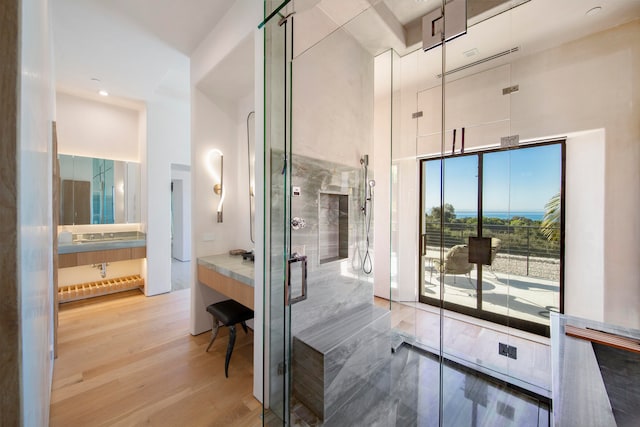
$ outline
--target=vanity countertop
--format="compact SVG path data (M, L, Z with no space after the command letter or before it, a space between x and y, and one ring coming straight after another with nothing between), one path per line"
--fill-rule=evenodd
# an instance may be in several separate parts
M85 241L77 241L69 243L59 243L58 248L58 254L63 254L98 251L120 249L146 246L146 239L123 239L121 240L107 240Z
M198 264L252 287L254 287L254 263L247 260L243 260L242 256L226 254L217 254L198 258Z

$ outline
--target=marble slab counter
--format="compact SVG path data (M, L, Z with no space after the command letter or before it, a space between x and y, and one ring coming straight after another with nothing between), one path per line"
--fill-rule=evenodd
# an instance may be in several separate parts
M254 288L254 263L250 261L245 260L240 256L235 256L227 254L220 254L202 257L198 257L197 264L202 266L238 281Z
M202 284L226 296L239 302L249 308L254 309L254 265L252 261L245 260L240 256L233 256L229 254L210 255L197 258L197 271L198 281Z
M76 241L68 243L59 243L58 248L58 254L65 254L85 252L100 251L129 248L142 247L146 247L146 239L132 239L128 240L108 240L86 241Z
M607 335L612 339L621 338L632 340L637 344L640 340L640 331L624 327L551 312L551 332L553 355L553 414L556 425L569 426L567 425L609 427L637 425L640 415L638 404L640 393L640 372L637 353L601 344L577 337L573 332L567 333L569 328L584 329L586 333L593 331Z

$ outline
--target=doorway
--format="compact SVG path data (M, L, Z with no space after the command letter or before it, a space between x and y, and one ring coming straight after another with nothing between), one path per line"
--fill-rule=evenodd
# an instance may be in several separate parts
M537 144L533 143L515 148L495 149L421 161L421 195L420 212L421 224L420 302L436 306L443 305L446 309L548 337L550 311L562 311L562 291L564 216L564 141ZM440 260L440 248L444 248L444 259ZM437 292L442 285L445 293Z
M171 183L171 291L189 288L191 281L191 196L190 167L185 165L172 164L171 171L172 176Z

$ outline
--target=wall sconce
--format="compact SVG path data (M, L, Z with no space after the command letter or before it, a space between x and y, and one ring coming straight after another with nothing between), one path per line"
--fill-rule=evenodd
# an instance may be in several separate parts
M207 167L214 180L214 182L219 181L213 185L213 192L221 197L220 198L217 209L217 222L222 224L223 220L223 204L225 196L225 193L223 185L223 155L221 151L217 149L213 149L209 151L207 158ZM215 170L213 166L213 156L218 155L220 158L220 169L219 167L220 174L218 175Z

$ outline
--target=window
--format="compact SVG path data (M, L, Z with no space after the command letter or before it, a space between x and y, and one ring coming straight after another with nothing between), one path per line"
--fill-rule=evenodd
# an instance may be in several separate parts
M562 311L563 217L564 161L565 141L545 143L431 159L421 160L421 190L420 301L487 320L549 337L549 311Z

